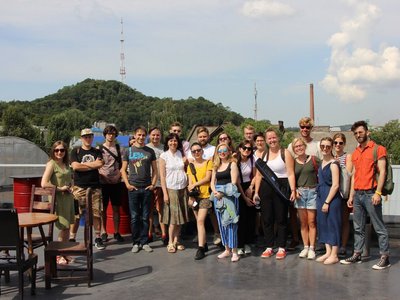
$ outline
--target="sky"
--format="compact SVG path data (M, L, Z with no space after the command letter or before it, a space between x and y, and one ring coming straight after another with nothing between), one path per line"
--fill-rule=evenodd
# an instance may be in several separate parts
M316 125L338 126L363 119L374 125L383 125L392 119L399 119L400 103L400 40L398 15L400 4L398 0L156 0L0 0L0 100L33 100L56 92L63 87L75 84L87 78L110 80L120 80L121 22L122 17L126 76L124 83L148 96L178 99L203 97L215 103L220 103L245 117L254 118L255 84L257 91L257 120L266 119L274 123L283 120L286 127L297 126L299 118L309 115L310 84L314 84L315 120Z

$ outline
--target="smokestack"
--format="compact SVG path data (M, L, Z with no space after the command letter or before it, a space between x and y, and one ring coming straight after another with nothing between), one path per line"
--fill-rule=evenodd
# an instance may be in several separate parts
M310 87L310 117L314 122L315 124L314 108L314 92L313 85L311 82Z

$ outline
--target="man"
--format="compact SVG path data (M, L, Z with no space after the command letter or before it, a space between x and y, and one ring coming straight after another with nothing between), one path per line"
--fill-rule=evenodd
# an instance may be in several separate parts
M314 126L314 123L312 119L308 117L304 117L299 120L299 122L300 136L304 139L307 144L306 150L306 154L309 155L313 155L322 158L322 156L319 149L319 142L314 141L312 137L311 136L311 132ZM295 156L294 151L291 142L287 148L294 158Z
M190 152L190 144L188 141L184 140L181 138L182 130L182 124L179 122L174 122L170 125L170 129L169 132L171 133L175 133L182 139L183 153L184 153L187 158Z
M161 216L163 209L163 194L159 177L159 174L157 174L157 182L153 191L152 196L152 201L150 209L149 226L149 232L148 234L150 242L153 238L152 236L153 232L153 208L155 207L157 211L159 219L157 220L161 221ZM150 142L146 145L154 150L156 156L157 162L157 169L159 173L159 159L160 155L164 152L164 146L161 142L161 130L157 127L150 129L149 132ZM160 222L159 221L161 232L161 237L164 244L166 245L168 241L166 230L166 225Z
M131 226L133 246L131 252L136 253L142 249L148 252L152 252L153 250L148 243L149 219L152 192L157 182L157 171L156 156L154 150L149 147L145 146L145 140L147 132L144 126L140 126L134 129L135 143L124 153L121 172L123 180L128 190L129 206L131 217ZM127 171L129 163L129 179Z
M95 247L99 250L105 249L105 246L100 236L101 224L102 201L102 197L99 176L99 170L104 164L104 162L100 151L91 146L94 136L92 130L88 128L81 130L81 138L82 146L78 148L73 149L71 153L71 165L74 171L74 183L73 192L74 198L79 202L79 215L82 215L84 209L86 204L86 191L88 187L92 188L92 199L93 221L93 226L95 233Z
M116 127L108 124L103 131L105 141L103 145L99 147L103 157L104 165L99 169L103 200L102 229L101 237L103 242L107 242L106 222L107 218L107 213L106 213L109 201L111 201L113 213L114 237L120 243L124 241L123 237L119 233L121 199L122 194L121 177L120 169L122 165L122 158L119 144L116 144L116 137L119 135Z
M203 159L208 160L212 160L215 150L215 146L209 144L209 139L210 137L209 132L207 128L203 126L199 127L198 127L196 131L197 135L197 142L199 143L203 150ZM189 150L188 158L193 158Z
M251 141L253 141L255 133L255 128L251 125L249 124L245 126L243 130L244 139Z
M354 252L352 256L346 259L339 261L343 264L361 263L361 256L365 241L365 232L366 218L367 214L370 216L371 222L378 237L379 246L381 258L377 264L373 265L372 269L381 270L390 267L389 256L389 240L387 230L383 221L382 212L382 202L381 193L386 174L386 157L387 155L386 148L377 144L369 139L369 133L366 121L359 121L354 123L351 129L356 139L359 144L352 155L353 173L350 195L347 203L349 207L353 207L354 243ZM377 147L377 164L375 165L373 152L375 147ZM378 182L375 177L375 169L379 175Z

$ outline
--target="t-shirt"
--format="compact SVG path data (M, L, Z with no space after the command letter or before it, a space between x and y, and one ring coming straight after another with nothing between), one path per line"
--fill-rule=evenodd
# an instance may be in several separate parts
M99 170L97 169L86 171L80 171L74 170L74 185L84 188L93 187L100 187ZM82 146L78 148L74 148L71 153L71 163L75 162L82 163L89 162L93 162L97 160L98 157L102 159L102 155L100 150L93 148L93 147L88 150L83 149Z
M154 150L156 157L157 161L157 165L158 175L157 180L156 187L161 187L161 183L159 173L159 159L160 155L164 152L164 145L162 144L158 145L160 146L155 146L151 143L149 143L145 146L147 146Z
M143 188L149 186L151 183L151 176L152 162L156 160L156 156L154 150L147 146L140 147L132 146L123 154L123 161L127 161L129 165L129 183L139 188Z
M166 188L174 190L181 190L187 186L187 177L185 171L185 167L181 151L177 150L174 154L169 150L161 154L160 159L163 159L165 162Z
M118 152L116 146L112 146L108 147L104 145L98 150L102 151L103 161L104 159L104 165L99 169L100 177L100 183L103 184L116 184L120 182L121 182L121 176L120 169L121 167L118 162L105 148L106 148L110 151L117 157L118 157Z
M244 183L250 182L252 178L253 168L255 167L255 163L254 160L249 158L246 162L242 161L240 163L240 171L242 175L243 180L243 184Z
M213 164L211 160L207 160L201 167L195 165L196 174L197 180L198 181L202 180L206 175L208 171L212 171L213 167ZM199 186L200 192L199 198L205 199L210 197L209 186L210 188L210 182L209 182ZM189 167L188 166L187 171L188 176L190 176L192 183L196 183L196 180Z
M204 160L208 160L212 159L214 154L215 150L216 147L210 144L208 144L203 148L203 153L202 157ZM189 151L187 155L188 158L193 158L193 157L190 151Z
M320 142L317 142L313 140L308 143L305 151L306 155L313 155L321 159L322 159L322 155L320 151ZM293 149L292 144L293 143L290 143L287 148L288 150L291 154L294 159L296 156Z

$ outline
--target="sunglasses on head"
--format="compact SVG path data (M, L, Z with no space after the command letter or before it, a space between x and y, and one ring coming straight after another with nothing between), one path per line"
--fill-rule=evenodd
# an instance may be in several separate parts
M251 151L254 149L251 147L245 147L245 146L241 148L245 151L248 150L246 151Z
M190 151L194 154L195 153L199 153L203 150L201 149L194 149Z
M334 140L334 144L337 145L344 145L344 142L342 141L339 142L335 141Z
M309 129L307 130L311 129L311 126L300 126L301 129Z
M330 149L333 147L330 145L320 145L320 147L322 150L326 149Z
M59 153L57 152L64 153L65 151L65 149L63 148L61 149L54 149L54 153Z
M228 151L228 149L226 148L222 149L218 149L218 151L216 152L221 153L227 153Z

